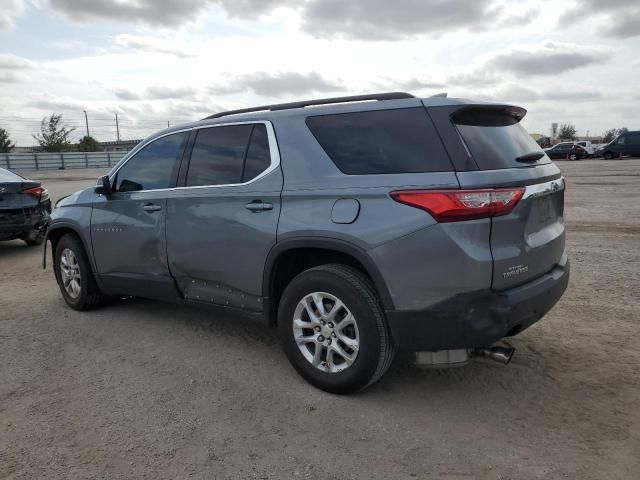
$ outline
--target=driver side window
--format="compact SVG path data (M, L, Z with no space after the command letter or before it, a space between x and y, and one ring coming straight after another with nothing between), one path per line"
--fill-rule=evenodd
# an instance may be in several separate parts
M115 183L115 191L124 192L170 188L174 183L174 174L176 165L182 153L187 136L186 131L157 139L141 149L117 172Z
M620 136L616 142L616 144L620 145L624 145L626 142L626 138L625 136Z

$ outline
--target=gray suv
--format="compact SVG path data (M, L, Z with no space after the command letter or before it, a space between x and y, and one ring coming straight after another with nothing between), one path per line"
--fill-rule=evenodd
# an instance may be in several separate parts
M46 239L52 243L55 276L68 306L82 311L97 306L105 296L127 295L240 309L263 318L278 329L284 349L294 368L313 385L330 392L349 393L376 382L387 370L397 349L422 353L429 358L458 359L479 353L508 360L512 352L488 348L495 342L524 330L548 312L565 291L569 275L563 215L564 181L560 172L519 123L527 111L519 107L437 97L421 99L405 93L388 93L283 104L219 113L201 121L164 130L143 141L94 186L61 200L52 215Z

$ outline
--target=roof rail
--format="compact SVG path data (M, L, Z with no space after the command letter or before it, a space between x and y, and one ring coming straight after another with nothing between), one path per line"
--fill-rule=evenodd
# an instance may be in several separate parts
M295 102L262 106L221 112L205 117L203 120L213 119L236 114L264 111L273 111L307 107L312 106L364 101L377 101L403 99L416 98L412 95L404 92L389 92L383 93L363 95L339 97L330 98Z

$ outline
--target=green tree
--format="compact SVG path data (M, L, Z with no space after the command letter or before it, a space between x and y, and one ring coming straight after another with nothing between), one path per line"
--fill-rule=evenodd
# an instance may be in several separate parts
M575 139L577 131L574 125L570 124L562 124L559 128L558 138L566 140L571 140Z
M608 143L610 142L620 135L627 132L629 128L623 127L619 129L610 129L605 132L603 136L603 142Z
M63 122L62 115L58 115L54 113L48 118L43 118L41 122L41 133L32 136L46 152L60 152L69 150L71 146L69 139L70 134L75 130L75 127L68 128Z
M0 153L8 153L15 147L15 143L11 142L9 134L7 130L0 128Z
M85 136L78 142L78 150L82 152L95 152L99 150L99 145L98 141L94 138L90 136Z

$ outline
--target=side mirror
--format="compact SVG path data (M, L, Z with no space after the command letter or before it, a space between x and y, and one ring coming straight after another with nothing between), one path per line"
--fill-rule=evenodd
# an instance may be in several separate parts
M95 187L94 191L98 194L108 195L112 192L112 188L111 186L109 177L105 175L99 178Z

